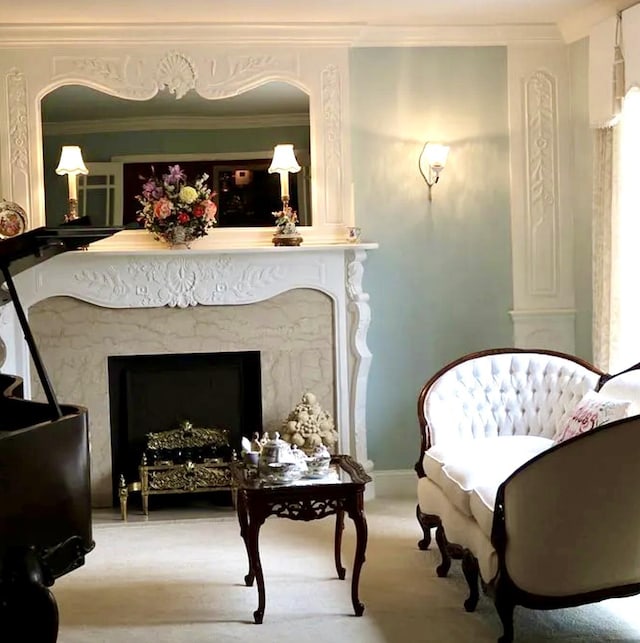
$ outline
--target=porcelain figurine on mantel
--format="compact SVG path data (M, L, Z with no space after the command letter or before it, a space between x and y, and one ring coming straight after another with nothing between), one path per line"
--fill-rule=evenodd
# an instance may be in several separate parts
M276 246L298 246L302 243L303 239L296 226L297 220L297 213L289 205L285 205L281 211L272 213L276 219L277 232L273 236L273 244Z

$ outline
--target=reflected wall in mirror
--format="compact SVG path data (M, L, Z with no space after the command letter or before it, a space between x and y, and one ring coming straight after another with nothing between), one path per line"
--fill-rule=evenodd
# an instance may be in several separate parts
M58 225L63 222L67 200L67 184L55 172L62 145L80 145L89 174L79 182L79 215L88 215L94 225L125 225L137 227L136 212L139 206L135 198L142 186L141 176L148 176L153 165L157 174L166 173L168 165L178 163L185 169L190 180L206 171L212 188L217 191L220 227L249 227L274 225L272 213L281 207L279 177L267 173L274 146L281 143L292 143L302 171L291 178L292 204L297 211L302 225L311 225L309 96L301 90L285 82L270 82L234 97L215 100L204 99L192 90L180 99L165 91L146 101L135 101L114 97L84 86L68 85L57 88L41 100L46 225Z

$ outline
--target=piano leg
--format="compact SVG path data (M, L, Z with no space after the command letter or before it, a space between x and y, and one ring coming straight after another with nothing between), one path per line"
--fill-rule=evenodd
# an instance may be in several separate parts
M5 558L3 571L0 580L0 640L10 643L19 643L23 641L36 641L40 643L56 643L59 625L59 618L57 605L54 595L47 587L40 561L32 550L27 550L24 554L9 558Z

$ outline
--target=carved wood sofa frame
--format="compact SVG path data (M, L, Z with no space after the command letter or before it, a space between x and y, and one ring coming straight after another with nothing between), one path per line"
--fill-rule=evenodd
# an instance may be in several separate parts
M635 454L640 453L640 414L604 425L554 446L534 457L516 470L499 485L496 497L490 541L498 557L498 574L488 583L480 577L478 560L470 548L448 541L440 516L422 513L419 503L415 511L424 536L417 545L424 551L431 545L431 528L436 528L435 537L442 559L436 570L438 577L447 576L452 559L459 559L470 591L463 605L467 612L474 611L479 599L479 583L486 594L492 597L503 626L503 635L497 640L501 643L510 643L513 639L513 614L515 606L544 610L572 607L611 598L640 594L640 565L633 567L634 553L640 540L640 521L625 519L640 498L640 477L636 475ZM547 586L545 591L531 591L531 587L523 587L520 578L527 576L522 567L513 574L514 557L527 561L527 551L513 534L514 523L518 523L517 533L527 532L529 542L539 537L551 554L542 566L559 565L572 569L571 557L588 566L594 563L602 583L594 588L592 577L585 584L585 591L558 592ZM615 375L606 374L584 360L555 351L508 348L483 351L464 356L439 370L421 389L418 400L418 415L422 438L420 457L414 466L419 478L426 477L422 458L433 442L432 429L424 412L425 399L434 383L447 371L468 360L484 356L506 353L534 353L568 359L590 370L597 378L596 391L613 378L640 369L640 363ZM591 518L585 521L585 531L579 547L569 547L557 528L567 519L549 508L556 505L568 509L577 490L592 504ZM622 540L606 538L612 524L624 524L627 531ZM553 480L562 480L562 472L568 468L575 477L553 487ZM603 461L602 454L612 450L622 458L614 462ZM553 494L534 483L541 479L551 479ZM531 560L524 565L533 576L541 560ZM525 512L513 510L518 506L530 508ZM563 552L554 552L559 547L564 547Z

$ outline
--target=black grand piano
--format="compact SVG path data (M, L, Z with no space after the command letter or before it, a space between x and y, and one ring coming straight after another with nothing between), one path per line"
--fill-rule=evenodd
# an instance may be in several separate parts
M0 372L0 641L7 643L30 641L41 643L56 643L58 631L58 610L54 596L49 589L57 578L84 564L85 555L93 549L87 411L84 407L58 403L39 354L14 285L13 275L65 251L86 247L89 243L111 235L121 228L98 228L85 225L88 221L78 220L58 228L40 228L0 241L0 268L4 285L2 293L5 302L11 298L48 402L36 402L23 399L23 384L21 378Z

